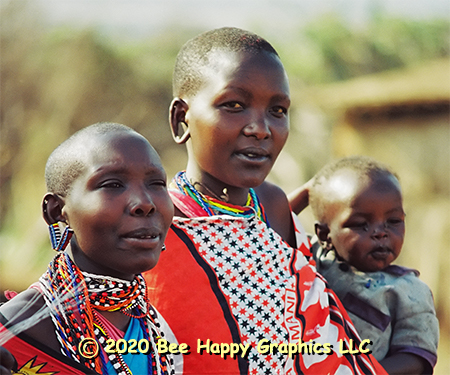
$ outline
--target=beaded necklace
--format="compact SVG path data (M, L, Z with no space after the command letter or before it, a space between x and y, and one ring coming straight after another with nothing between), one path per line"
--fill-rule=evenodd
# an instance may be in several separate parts
M89 297L91 304L95 309L103 311L115 311L119 310L126 315L136 318L141 318L145 316L149 306L145 284L145 281L142 275L138 275L131 282L107 276L100 276L81 271L87 285ZM127 312L138 306L142 313L138 316L131 315Z
M250 217L255 215L262 221L269 225L264 209L257 196L254 189L250 188L245 206L241 206L230 204L203 194L195 188L191 182L188 179L185 171L181 171L174 177L174 181L179 191L185 195L190 197L195 201L211 216L222 214L226 214L237 217Z
M72 261L67 253L63 252L57 255L50 264L47 271L40 279L44 299L51 312L51 317L56 329L56 335L61 346L61 352L74 360L99 373L104 373L106 360L104 351L100 350L99 355L93 359L83 357L79 355L79 346L84 338L95 338L105 350L106 341L109 337L107 330L99 319L96 310L109 311L120 311L133 319L138 319L146 339L152 344L148 362L148 374L157 375L171 373L171 360L164 355L158 355L155 343L158 337L163 336L159 329L159 323L155 312L148 301L146 284L142 275L137 275L134 280L130 281L82 272ZM109 360L118 374L133 374L119 352L108 356ZM61 298L62 293L69 294L69 298Z

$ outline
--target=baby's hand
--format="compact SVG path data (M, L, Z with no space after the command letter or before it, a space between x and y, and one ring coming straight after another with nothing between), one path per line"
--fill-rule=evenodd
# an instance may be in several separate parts
M13 373L17 372L17 364L16 360L12 354L5 348L2 346L0 346L0 374L3 375L11 375L11 373Z

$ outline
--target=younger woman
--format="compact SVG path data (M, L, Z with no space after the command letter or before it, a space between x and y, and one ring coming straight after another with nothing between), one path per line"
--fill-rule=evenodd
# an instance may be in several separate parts
M173 78L174 97L170 109L170 120L175 142L186 143L188 154L187 168L175 177L170 193L176 207L176 217L167 238L167 250L161 257L160 264L145 276L149 283L152 301L165 318L179 342L190 345L191 351L182 358L184 374L286 374L385 373L375 359L366 353L344 355L339 350L339 341L360 345L360 340L340 302L316 272L306 235L301 227L294 224L286 196L280 188L265 181L288 136L289 83L283 65L277 53L269 43L255 34L235 28L224 28L206 32L187 42L178 55ZM232 345L242 349L233 355L218 351L222 346L225 351ZM287 345L293 350L286 352Z

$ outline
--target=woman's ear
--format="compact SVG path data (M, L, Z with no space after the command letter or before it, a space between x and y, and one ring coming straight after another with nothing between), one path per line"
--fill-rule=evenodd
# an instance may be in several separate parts
M42 211L44 220L50 225L59 222L65 222L66 219L62 211L64 204L64 200L56 194L52 193L48 193L43 197L42 207Z
M323 247L324 245L328 249L332 248L332 243L330 235L329 237L330 231L328 224L318 223L316 221L315 226L315 232L319 240L322 244Z
M188 104L180 98L174 98L170 105L169 114L169 118L171 130L173 138L177 144L183 144L189 139L190 135L190 131L187 123L186 122L186 114L189 108Z

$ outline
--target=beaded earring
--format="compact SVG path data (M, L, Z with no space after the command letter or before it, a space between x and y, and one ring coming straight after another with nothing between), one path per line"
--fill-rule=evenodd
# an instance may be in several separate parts
M68 245L73 234L73 230L67 225L64 230L63 234L61 236L60 228L58 223L54 223L49 225L49 232L51 244L53 249L57 251L64 251L67 246Z

